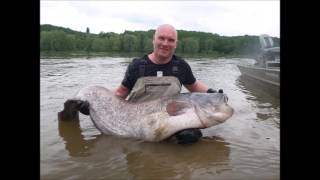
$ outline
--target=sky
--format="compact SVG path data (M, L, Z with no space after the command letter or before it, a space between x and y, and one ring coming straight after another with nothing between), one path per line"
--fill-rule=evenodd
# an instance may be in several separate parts
M126 30L134 31L139 30L146 31L151 29L155 29L161 24L171 24L178 30L197 31L215 33L224 36L232 36L253 35L268 34L274 37L280 37L280 0L238 0L234 1L228 0L224 1L220 0L210 1L102 1L91 1L87 0L77 1L56 1L40 0L40 24L48 24L65 27L78 31L85 32L88 26L91 33L109 32L122 33Z

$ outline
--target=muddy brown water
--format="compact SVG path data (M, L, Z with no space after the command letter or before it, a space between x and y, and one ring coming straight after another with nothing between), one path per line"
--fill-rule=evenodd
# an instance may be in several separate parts
M217 89L222 88L229 98L229 104L234 108L235 112L233 116L223 124L202 130L205 137L199 142L191 145L180 145L168 142L152 143L135 140L103 135L96 129L89 117L81 114L78 122L59 122L56 113L62 110L64 101L72 96L81 88L87 85L101 85L113 90L120 84L127 66L132 58L122 58L100 57L99 58L45 59L40 60L40 147L40 179L161 179L280 179L280 100L272 96L259 87L243 79L236 63L252 63L252 59L186 59L191 66L196 78L206 83L209 87Z

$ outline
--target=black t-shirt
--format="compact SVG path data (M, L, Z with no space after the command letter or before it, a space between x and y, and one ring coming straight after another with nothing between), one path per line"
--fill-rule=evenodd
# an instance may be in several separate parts
M163 76L174 76L178 78L181 84L188 85L194 84L196 80L188 63L184 60L174 55L173 56L171 61L166 64L162 64L162 65L155 64L149 59L147 55L146 55L141 58L137 59L133 59L133 60L128 66L126 71L125 76L122 82L122 85L126 87L130 90L131 90L138 79L138 78L146 76L157 76L157 71L161 71L163 72Z

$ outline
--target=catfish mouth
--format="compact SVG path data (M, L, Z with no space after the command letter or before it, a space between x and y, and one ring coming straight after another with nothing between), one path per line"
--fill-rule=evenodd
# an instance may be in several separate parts
M232 116L234 111L230 106L225 103L222 104L213 106L214 107L204 108L195 107L196 113L198 115L200 123L201 123L203 127L201 128L207 128L224 122Z
M218 121L222 123L223 122L229 118L233 115L233 111L235 111L230 106L225 103L215 107L217 112L214 113L213 118Z

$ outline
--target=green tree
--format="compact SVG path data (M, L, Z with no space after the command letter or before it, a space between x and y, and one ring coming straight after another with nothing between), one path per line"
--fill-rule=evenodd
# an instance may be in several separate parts
M52 38L50 39L51 49L51 50L56 51L68 51L73 50L73 46L72 39L69 37L68 37L66 33L62 31L51 31L50 33Z
M144 53L148 53L152 51L153 48L152 39L148 37L145 37L143 41L143 51Z
M204 44L202 52L207 53L207 54L212 53L213 49L213 45L214 41L210 38L205 40L204 39Z
M116 34L112 35L109 39L110 43L110 47L112 51L116 51L117 52L121 50L121 46L120 35Z
M105 39L99 38L94 38L92 42L92 51L96 52L100 52L107 51L107 43Z
M98 34L91 33L88 27L85 32L74 31L68 28L60 27L46 24L40 26L40 51L50 51L54 52L59 51L83 51L92 52L90 51L99 52L139 52L148 53L152 51L153 47L152 41L155 30L141 31L126 31L123 33L118 34L113 32L104 32L102 31ZM214 33L178 30L178 35L179 39L175 53L198 55L208 54L213 55L245 55L257 53L260 49L260 45L258 36L252 36L248 35L227 37L229 36L220 36ZM274 37L273 39L276 46L278 46L280 42L280 38Z
M183 53L190 54L194 54L198 53L199 49L199 40L194 38L188 37L190 38L187 38L183 39Z
M138 49L138 45L139 45L137 37L134 35L129 34L125 34L123 37L123 51L126 52L133 52L137 50Z
M52 33L47 31L42 31L40 34L40 50L43 51L51 51L52 49L51 45L51 41L53 41L53 37L54 38Z

